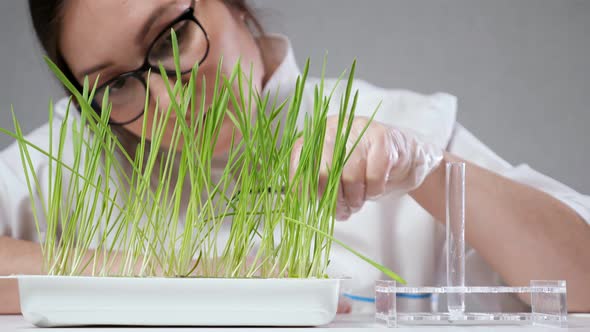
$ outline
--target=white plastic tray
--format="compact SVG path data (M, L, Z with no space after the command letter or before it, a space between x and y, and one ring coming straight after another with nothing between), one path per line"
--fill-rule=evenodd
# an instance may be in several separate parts
M247 279L173 278L133 278L46 276L15 276L18 280L22 313L26 320L39 327L101 325L185 326L314 326L327 324L334 319L337 309L340 279Z

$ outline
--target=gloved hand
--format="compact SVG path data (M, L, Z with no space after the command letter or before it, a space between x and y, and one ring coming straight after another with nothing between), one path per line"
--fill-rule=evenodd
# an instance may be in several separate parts
M378 122L373 121L356 147L347 163L344 167L339 188L336 216L337 220L346 220L354 213L361 209L365 201L369 199L375 199L383 195L395 192L402 195L419 187L427 176L438 166L443 158L443 150L433 144L422 142L414 135ZM328 120L320 173L320 193L325 185L334 145L335 134L338 122L338 116L330 116ZM369 119L362 117L355 117L347 146L351 147L366 125ZM300 147L303 141L299 141L293 150L292 161L296 166L298 162Z

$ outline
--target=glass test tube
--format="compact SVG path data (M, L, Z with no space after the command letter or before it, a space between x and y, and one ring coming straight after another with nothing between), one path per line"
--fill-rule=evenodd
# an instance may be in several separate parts
M447 252L447 286L454 287L465 287L465 163L459 162L450 162L446 164L446 230ZM448 310L451 315L455 314L463 314L465 310L465 294L461 292L458 293L452 292L447 294Z

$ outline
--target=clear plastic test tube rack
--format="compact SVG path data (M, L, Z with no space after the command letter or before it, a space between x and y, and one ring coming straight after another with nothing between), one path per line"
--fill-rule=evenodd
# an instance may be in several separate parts
M488 324L501 323L531 324L558 327L567 327L566 281L562 280L532 280L528 286L516 287L494 286L465 286L465 163L460 162L446 163L446 232L447 250L446 254L447 280L447 285L440 287L416 287L398 286L395 281L387 280L376 281L375 293L376 321L390 327L395 327L399 324L451 324L458 322L484 323ZM518 294L530 294L531 312L466 312L465 299L465 294L479 294L483 296L503 293ZM396 298L397 293L414 294L446 294L447 302L447 312L400 312L397 307Z

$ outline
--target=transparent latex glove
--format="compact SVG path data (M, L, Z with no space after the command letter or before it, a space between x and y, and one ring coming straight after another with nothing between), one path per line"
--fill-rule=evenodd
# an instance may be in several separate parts
M337 220L346 220L354 213L360 210L366 200L374 200L383 195L393 193L402 195L419 187L427 176L439 165L443 157L443 150L433 144L422 142L414 134L394 128L379 122L373 121L358 144L344 168L339 189L336 216ZM328 120L320 173L320 192L323 192L328 174L328 164L330 166L338 120L338 116L330 116ZM355 117L347 146L351 147L370 119L363 117ZM292 165L297 165L302 142L300 139L295 146L292 156Z

